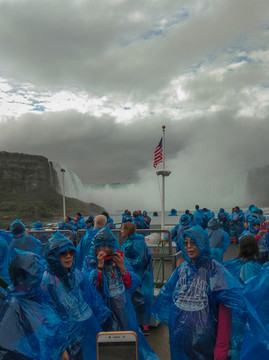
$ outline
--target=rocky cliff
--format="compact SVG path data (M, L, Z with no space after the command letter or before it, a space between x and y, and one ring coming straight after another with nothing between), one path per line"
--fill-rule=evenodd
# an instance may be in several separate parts
M62 215L62 196L56 192L55 187L57 183L56 175L51 164L46 157L35 155L29 155L21 153L11 153L2 151L0 154L0 180L1 184L0 191L0 218L12 219L16 218L31 219L36 220L42 218L58 217ZM72 215L78 212L85 214L94 214L99 213L105 209L95 204L87 204L76 199L66 198L66 213Z

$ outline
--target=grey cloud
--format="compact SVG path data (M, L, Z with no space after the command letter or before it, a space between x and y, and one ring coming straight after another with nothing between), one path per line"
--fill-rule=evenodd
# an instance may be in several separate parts
M132 183L140 180L140 170L152 169L154 150L162 134L161 127L163 120L147 118L129 125L117 124L112 118L95 118L73 112L65 112L56 114L42 115L26 115L18 120L11 120L0 124L0 132L1 146L3 150L43 155L54 161L59 161L78 175L84 183ZM254 122L248 118L233 120L233 114L226 111L219 113L218 117L210 116L206 119L173 122L165 118L165 123L167 127L167 160L175 168L174 172L180 174L182 166L187 167L190 174L214 176L236 172L245 171L250 168L264 165L268 163L266 152L268 142L269 124L267 120Z
M9 76L16 75L39 84L63 85L78 84L88 89L94 89L97 93L134 91L131 95L140 97L167 86L171 79L186 70L188 66L204 59L211 53L233 45L235 40L241 38L240 46L247 42L249 32L256 30L258 25L265 21L268 8L267 2L263 1L258 6L250 0L221 2L212 9L195 14L193 5L186 2L172 2L166 7L161 2L149 3L138 2L134 5L127 1L113 6L106 3L86 2L76 7L72 1L67 1L64 7L56 2L39 2L27 0L19 2L1 3L0 39L2 48L0 62ZM164 36L158 36L145 40L142 35L153 29L156 23L172 18L183 9L189 9L190 17L187 22L177 24ZM131 22L127 16L139 11L146 17L140 22ZM121 40L134 39L128 46L121 46Z
M144 119L133 124L127 125L118 124L111 118L94 118L74 112L64 112L55 114L26 115L17 120L9 120L5 123L0 123L1 143L2 149L8 151L21 152L46 156L49 160L61 162L68 168L77 173L84 183L136 182L139 178L138 171L153 164L153 152L161 136L161 120ZM184 145L184 140L179 140L169 147L167 156L173 158L177 152ZM167 121L169 125L172 121Z

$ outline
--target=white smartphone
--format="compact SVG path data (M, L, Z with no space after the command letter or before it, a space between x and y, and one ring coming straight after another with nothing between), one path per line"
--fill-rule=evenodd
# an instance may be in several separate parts
M119 331L117 332L101 332L97 334L97 360L138 360L137 335L134 331Z

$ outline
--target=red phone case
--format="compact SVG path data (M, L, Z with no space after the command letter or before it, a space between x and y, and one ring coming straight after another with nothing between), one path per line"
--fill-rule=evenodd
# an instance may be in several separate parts
M264 221L260 223L260 230L265 231L267 230L265 221Z
M112 259L114 257L114 253L110 253L110 255L104 257L104 261L106 261Z
M122 257L124 254L124 252L120 250L116 250L116 253L119 253Z

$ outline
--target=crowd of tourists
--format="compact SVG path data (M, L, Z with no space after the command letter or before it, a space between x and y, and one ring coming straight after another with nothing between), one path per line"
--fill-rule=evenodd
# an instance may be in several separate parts
M152 257L143 235L136 233L136 229L150 229L151 219L147 212L125 210L122 216L121 231L122 243L112 232L115 226L108 212L95 216L90 215L87 220L78 212L74 218L67 216L58 226L58 231L52 233L48 239L40 238L28 234L23 222L16 219L7 230L0 230L0 360L54 359L73 360L96 359L96 335L102 331L118 331L131 330L137 333L139 360L160 359L150 346L146 338L150 333L150 316L168 326L171 359L210 360L250 360L254 359L263 360L269 358L269 323L268 319L269 271L268 253L269 243L269 222L258 207L251 205L245 213L237 206L229 214L222 208L216 215L208 209L200 209L197 204L192 214L188 209L179 218L179 222L171 231L172 240L176 243L177 250L182 252L184 261L179 264L162 288L154 302L154 286ZM223 253L234 243L239 243L239 256L223 262ZM42 223L37 220L31 230L31 234L40 232L40 236L44 234ZM71 230L75 241L71 241L62 230ZM85 235L81 238L76 236L79 229L85 229ZM179 216L174 208L170 216Z

